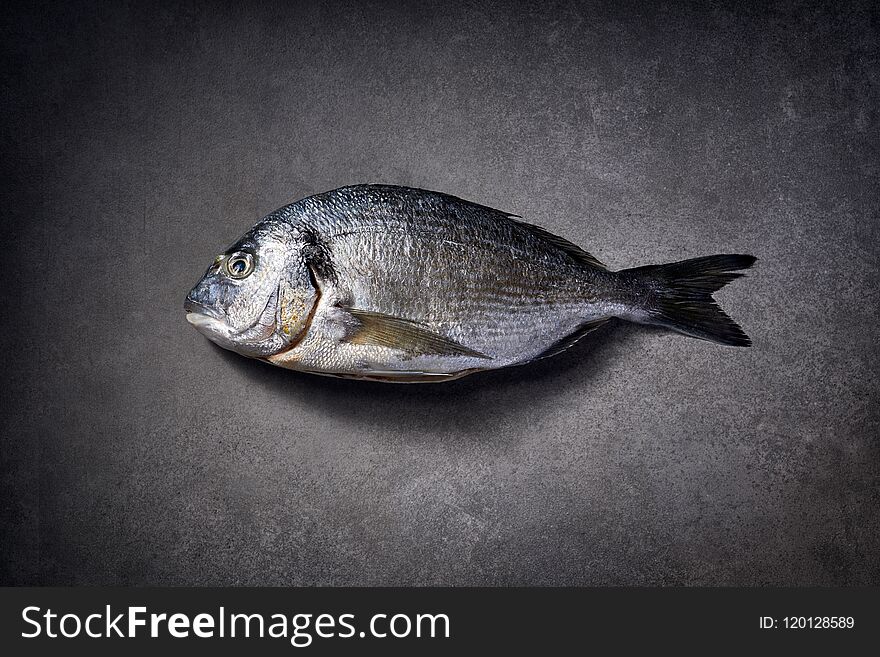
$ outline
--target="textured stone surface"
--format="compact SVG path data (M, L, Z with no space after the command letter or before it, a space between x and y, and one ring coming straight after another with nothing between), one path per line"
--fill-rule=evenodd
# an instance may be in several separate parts
M2 583L90 584L880 584L878 345L878 95L878 15L869 6L781 4L755 13L717 3L691 10L659 3L420 4L279 2L244 8L212 3L161 8L105 2L100 9L64 3L3 16L3 225L2 570ZM608 325L568 354L529 367L478 376L439 386L388 386L297 375L220 351L184 322L182 298L214 256L265 213L304 195L356 182L385 182L437 189L521 215L587 248L616 269L720 252L750 252L761 258L754 272L718 297L756 342L752 349L725 348L640 327Z

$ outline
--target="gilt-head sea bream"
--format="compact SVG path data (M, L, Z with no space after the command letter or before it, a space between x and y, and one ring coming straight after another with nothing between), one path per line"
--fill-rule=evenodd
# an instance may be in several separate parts
M560 352L612 317L655 325L725 345L749 346L749 338L716 304L710 295L738 276L756 260L750 255L718 255L612 272L580 247L506 213L437 192L384 185L356 185L308 197L269 214L215 260L184 301L188 321L208 338L227 349L286 368L319 374L398 382L445 381L480 371L522 364Z

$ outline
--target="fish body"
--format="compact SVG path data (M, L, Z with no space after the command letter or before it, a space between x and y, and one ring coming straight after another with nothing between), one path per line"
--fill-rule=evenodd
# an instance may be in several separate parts
M748 345L746 334L715 305L710 293L741 274L734 272L752 265L752 256L724 255L613 272L580 247L506 213L437 192L384 185L355 185L312 196L277 210L263 219L216 260L186 298L187 320L220 346L290 369L329 375L398 382L444 381L479 371L521 364L559 352L611 317L666 326L680 332L726 344Z

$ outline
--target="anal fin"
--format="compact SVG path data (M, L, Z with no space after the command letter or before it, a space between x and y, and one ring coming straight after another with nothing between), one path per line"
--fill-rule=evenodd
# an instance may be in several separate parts
M559 340L542 353L532 359L532 361L547 358L558 354L568 349L585 336L605 324L609 318L604 318L596 320L590 321L582 325L572 333Z

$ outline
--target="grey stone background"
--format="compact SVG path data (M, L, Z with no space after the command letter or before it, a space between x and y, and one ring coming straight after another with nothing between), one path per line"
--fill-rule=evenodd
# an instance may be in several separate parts
M757 10L722 4L613 3L123 3L34 5L5 13L3 19L2 220L2 582L9 584L727 584L880 584L878 397L878 63L878 14L869 3L777 4ZM630 325L607 326L567 354L535 365L433 386L396 386L335 380L283 371L221 351L185 323L182 298L214 256L270 210L309 194L357 182L385 182L437 189L516 213L580 244L617 269L720 252L751 252L761 259L751 274L718 296L754 339L753 349L732 349Z

